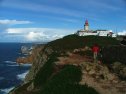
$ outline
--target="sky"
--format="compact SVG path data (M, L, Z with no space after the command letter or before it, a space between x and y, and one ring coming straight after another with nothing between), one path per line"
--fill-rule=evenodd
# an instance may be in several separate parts
M0 42L41 42L50 41L55 39L60 38L66 35L75 33L77 30L82 29L84 28L84 24L86 19L88 20L90 27L91 30L104 29L108 30L112 30L115 33L122 34L126 34L126 0L0 0Z

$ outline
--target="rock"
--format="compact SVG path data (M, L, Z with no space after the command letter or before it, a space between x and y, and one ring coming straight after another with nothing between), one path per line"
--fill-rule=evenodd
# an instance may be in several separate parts
M32 91L34 88L34 83L33 82L27 87L27 91Z
M124 79L125 81L126 77L126 65L119 62L115 62L114 65L113 63L111 67L114 72L118 75L119 75L120 79Z
M86 62L86 71L90 71L92 68L92 64L88 62L87 64Z
M112 67L115 72L119 72L122 67L122 64L119 62L114 62L114 64L112 64Z
M90 47L86 46L85 47L84 49L86 50L90 50Z
M126 79L126 67L124 67L123 70L123 75Z
M111 81L116 84L119 83L119 82L120 81L116 80Z
M22 46L21 48L21 52L24 54L29 54L31 50L30 49L28 46Z
M109 74L111 73L107 74L107 79L111 81L115 79L116 78L114 74Z
M41 69L48 59L48 56L54 51L50 48L46 48L46 49L42 48L42 49L39 49L38 53L36 53L36 57L35 58L31 68L28 74L26 75L25 80L26 82L34 79L34 78L39 70ZM41 50L43 49L44 49L45 50Z
M99 79L99 76L95 76L96 79Z
M90 75L96 74L96 71L92 69L92 70L87 73Z
M85 71L82 71L83 74L87 74L89 72Z

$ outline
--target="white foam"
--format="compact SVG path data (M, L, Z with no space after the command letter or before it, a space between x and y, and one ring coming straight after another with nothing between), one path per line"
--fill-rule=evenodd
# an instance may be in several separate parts
M3 80L4 78L5 77L0 77L0 80Z
M26 73L19 74L17 75L17 79L19 79L23 81L26 75L29 71L24 72Z
M31 64L25 64L21 63L19 64L21 65L17 64L18 66L29 67L33 65Z
M16 63L13 63L9 62L11 63L6 65L8 66L12 66L10 67L18 66L29 67L33 65L31 64L20 64L20 65ZM9 64L14 64L12 65Z
M21 64L21 66L27 66L25 67L29 66L32 66L32 64Z
M15 64L17 62L9 61L3 61L6 63L11 64Z
M13 89L15 88L13 87L9 87L11 88L1 89L0 90L1 91L3 92L3 94L7 94Z
M16 64L17 65L6 65L8 66L15 67L16 66L20 66Z

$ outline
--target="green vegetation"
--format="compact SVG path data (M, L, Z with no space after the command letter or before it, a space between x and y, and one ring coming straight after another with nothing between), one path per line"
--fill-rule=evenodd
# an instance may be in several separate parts
M65 50L71 50L79 48L84 48L82 47L89 46L90 47L96 43L100 46L115 45L119 44L119 40L118 42L115 38L107 37L93 36L80 36L73 34L74 35L69 35L64 37L60 39L58 39L49 43L48 42L48 46L52 47L54 50L62 51Z
M81 80L81 74L82 76L81 70L80 68L72 65L67 65L57 74L48 82L44 88L43 87L39 93L40 94L98 94L94 89L89 87L86 85L79 85L79 81Z
M47 61L37 74L34 80L34 85L37 86L44 86L50 78L53 72L54 68L54 62L57 61L57 57L56 59L57 54L56 53L52 53L49 57L48 61Z
M78 83L81 79L81 74L82 76L81 69L80 68L72 65L65 65L63 69L61 69L59 73L54 76L49 83L50 84L54 83L52 84L56 83L54 84L65 84L68 83L66 84L70 83L68 84Z
M126 47L124 46L107 46L103 48L102 51L102 60L105 64L106 63L110 64L115 62L119 62L126 65Z

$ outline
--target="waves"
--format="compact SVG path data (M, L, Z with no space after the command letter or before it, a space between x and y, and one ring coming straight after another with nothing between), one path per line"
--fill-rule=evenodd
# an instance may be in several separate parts
M22 64L19 66L20 65L15 62L18 56L19 57L26 56L19 53L21 53L20 49L22 45L23 46L25 44L19 44L11 43L7 44L9 43L3 43L5 44L0 44L0 50L1 54L0 55L0 94L6 94L16 86L21 84L23 81L31 66L31 64Z
M5 77L0 77L0 80L3 80L4 78Z
M22 83L26 75L29 71L28 71L31 66L31 64L22 64L20 65L13 61L3 61L0 66L0 94L7 94L11 89L12 91L12 86L14 89L14 86L16 86Z
M17 79L22 80L22 82L29 71L24 72L26 73L19 74L17 75Z
M6 64L6 66L12 66L10 67L18 66L29 67L33 64L20 64L20 65L15 62L11 61L4 61Z
M32 64L23 64L20 66L28 67L32 66Z
M16 75L16 78L15 81L16 79L22 82L24 81L25 77L29 71L26 71L22 73ZM7 94L14 88L14 84L13 86L8 88L4 88L0 89L0 94ZM0 77L0 80L3 81L4 81L5 78L4 77Z
M10 61L4 61L5 63L10 64L16 64L16 62Z
M11 88L1 89L0 90L0 94L7 94L13 89L15 88L13 87L9 87Z

